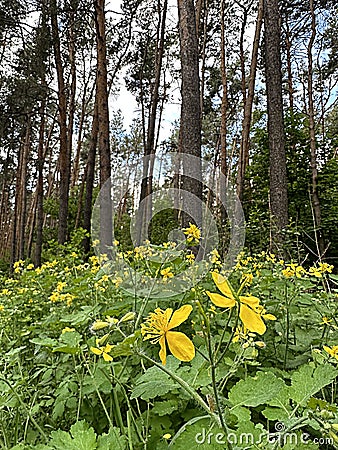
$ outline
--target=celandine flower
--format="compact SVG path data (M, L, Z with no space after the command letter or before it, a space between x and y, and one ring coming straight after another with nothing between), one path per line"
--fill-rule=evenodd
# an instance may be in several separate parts
M171 271L171 267L167 267L167 268L161 270L160 273L162 276L163 277L163 281L165 281L169 278L175 277L174 276L174 275Z
M329 355L337 360L338 360L338 345L336 346L332 346L331 348L327 346L323 346L324 349Z
M95 354L99 356L101 356L102 355L104 360L108 362L112 361L113 359L111 355L110 356L109 353L112 349L113 347L114 346L107 343L107 344L103 346L99 345L104 342L107 339L108 335L106 335L99 339L96 339L96 343L97 347L90 347L90 350Z
M189 227L184 229L183 230L184 234L187 235L187 241L190 242L194 241L199 242L199 241L201 237L201 233L199 229L196 225L192 224L189 221Z
M141 324L141 332L145 340L151 339L151 343L160 343L160 349L159 356L163 365L166 365L166 342L172 355L181 361L191 361L195 355L195 350L194 345L190 339L183 333L171 330L186 321L192 310L192 305L184 305L173 313L172 307L165 310L158 308L152 313L150 313L145 323Z
M239 296L239 307L240 309L239 316L243 324L249 331L257 333L261 335L265 333L266 329L266 326L263 320L276 320L275 316L271 314L266 314L266 310L259 304L260 300L252 295L246 296ZM207 291L207 294L213 303L217 306L225 308L233 308L238 302L233 291L225 277L215 272L212 272L213 279L217 287L223 295Z

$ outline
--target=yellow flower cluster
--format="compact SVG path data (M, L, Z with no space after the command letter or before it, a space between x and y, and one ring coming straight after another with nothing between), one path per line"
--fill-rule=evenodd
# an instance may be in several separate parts
M314 276L320 278L322 277L323 273L332 273L334 266L326 263L319 263L317 267L317 265L311 266L308 272L308 273L310 276Z
M143 259L149 256L152 256L153 252L151 248L148 246L140 246L134 248L134 258L137 259Z
M47 269L51 269L55 268L58 264L58 261L56 260L51 261L53 262L49 262L49 261L43 264L35 269L35 273L39 274L43 272Z
M327 346L323 346L324 350L332 357L335 358L338 362L338 345L336 346L329 347Z
M22 269L23 271L24 261L20 259L21 260L19 260L15 262L14 262L13 266L14 270L14 273L20 273Z
M5 288L0 292L0 296L9 296L12 292L12 291L6 288Z
M201 238L201 232L199 228L194 224L191 224L189 221L189 227L188 227L182 230L187 237L187 242L190 243L198 243Z
M63 288L66 284L67 283L59 282L55 291L54 290L50 296L49 295L49 300L53 303L62 302L66 302L67 306L71 306L72 303L75 297L75 296L69 293L61 293Z
M195 260L195 255L192 253L190 253L186 255L186 260L190 263L188 264L193 264Z
M291 264L287 264L285 269L282 270L282 273L284 277L288 278L296 276L297 278L301 278L302 276L306 274L306 271L302 266L294 264L295 263L289 263Z
M282 270L282 274L287 278L294 277L300 278L305 275L312 276L319 278L321 278L325 272L331 273L333 269L333 266L326 263L320 263L309 268L307 272L302 266L291 263L286 265L286 268Z
M219 253L217 249L215 249L210 252L210 254L209 259L211 263L217 265L221 265L220 257Z

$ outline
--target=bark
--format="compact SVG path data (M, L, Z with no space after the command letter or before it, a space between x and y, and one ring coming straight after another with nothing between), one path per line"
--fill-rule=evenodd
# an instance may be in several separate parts
M31 117L29 113L27 121L25 139L22 158L21 177L20 183L21 185L20 190L21 196L19 217L20 217L18 229L18 259L25 259L25 236L26 220L27 198L26 180L27 178L27 166L28 158L30 150L31 132Z
M95 100L95 104L92 125L90 145L87 161L86 168L86 190L83 219L83 227L89 234L91 230L92 201L93 199L93 193L95 170L95 164L97 145L99 129L98 108L98 98L96 92ZM90 250L90 239L87 235L84 240L84 250L87 255Z
M316 34L316 24L314 6L313 0L310 0L311 26L311 34L307 49L308 59L308 100L309 122L310 143L311 159L310 157L312 179L311 188L311 197L314 220L317 249L319 259L325 254L325 243L321 226L321 210L318 192L318 180L317 157L316 140L315 121L315 117L313 97L313 59L312 52Z
M208 32L207 34L208 16L209 11L208 6L208 0L204 0L204 6L203 29L203 38L201 52L201 69L200 92L200 97L201 117L201 121L203 120L204 102L204 97L205 77L206 64L207 56L206 51ZM199 34L197 29L196 33L197 35L197 39L199 39Z
M148 237L145 235L145 231L151 218L152 206L151 196L153 188L153 169L155 150L155 133L157 112L159 101L159 92L164 51L164 45L166 21L166 17L168 4L167 0L165 0L161 16L159 13L158 30L159 39L158 39L155 66L155 76L154 85L151 94L151 100L145 149L145 157L143 161L143 171L141 187L140 200L138 215L137 234L137 241L139 245L143 239Z
M261 32L263 17L263 0L259 0L257 17L252 52L247 94L242 98L245 98L244 107L244 115L242 125L242 134L240 151L237 176L237 195L241 201L243 196L245 174L249 161L250 139L250 132L252 112L254 97L258 55Z
M112 244L112 212L111 189L111 161L109 135L109 119L108 96L107 73L107 62L105 20L105 0L94 0L97 50L97 91L98 113L98 147L100 159L100 251L109 255Z
M180 138L183 166L182 188L183 200L183 226L188 226L188 222L195 222L196 226L201 226L202 222L202 193L201 172L201 117L200 94L199 65L198 42L196 30L196 24L194 4L194 0L178 0L179 25L180 45L180 52L182 83L181 92L182 98L180 128ZM184 157L191 155L197 157L194 163ZM193 197L187 193L193 194Z
M69 186L70 184L70 173L72 152L73 134L73 129L75 109L76 85L76 70L75 47L74 24L74 10L72 9L70 13L69 39L68 48L69 53L70 75L71 79L70 86L69 105L68 110L68 116L67 139L68 146L69 164Z
M288 222L288 208L287 185L284 124L282 94L281 56L280 51L281 20L278 5L278 0L264 0L265 43L265 68L268 111L268 135L270 162L270 202L272 247L278 252L279 247L282 243L281 230L287 226Z
M220 63L222 84L221 118L220 131L220 137L219 141L220 147L220 163L221 173L225 176L221 178L221 186L220 186L222 197L226 192L227 166L227 120L228 100L227 95L228 91L227 86L227 76L226 61L225 50L226 46L225 41L225 0L222 0L220 9L221 16L220 20L221 24L221 46L220 51L221 59ZM221 221L222 225L226 223L227 214L224 207L221 206ZM215 163L216 161L216 155L215 157Z
M38 156L38 170L37 193L36 216L36 235L35 258L35 268L41 265L42 246L43 240L42 241L43 225L43 177L44 155L44 143L45 121L45 112L46 102L44 98L41 103L40 110L40 122L39 133Z
M61 53L60 40L58 25L57 9L56 0L51 0L51 22L56 70L57 74L58 88L58 104L59 116L60 138L59 171L60 175L59 198L59 217L58 240L59 244L64 244L67 238L67 224L68 212L69 190L70 164L70 156L67 132L67 102Z
M293 82L293 77L291 60L291 45L292 47L291 34L287 18L286 19L286 31L285 35L286 53L287 68L288 80L288 88L289 104L290 112L292 115L294 108L294 100L293 93L294 95Z

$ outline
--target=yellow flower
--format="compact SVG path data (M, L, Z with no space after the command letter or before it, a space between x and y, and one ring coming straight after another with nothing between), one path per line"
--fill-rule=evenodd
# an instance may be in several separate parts
M334 267L333 265L329 265L328 263L319 263L319 271L320 269L323 273L325 272L332 273L332 271Z
M276 320L276 317L271 314L265 314L265 309L259 303L259 299L251 295L247 296L239 296L239 306L232 288L224 276L212 271L212 276L217 288L221 291L223 295L216 293L206 292L213 303L217 306L225 308L231 308L237 305L240 307L239 316L243 324L249 331L257 333L261 335L265 333L266 327L263 318L266 320Z
M243 273L241 281L245 284L243 285L246 285L251 284L253 280L253 274L251 273Z
M66 282L58 282L57 285L57 289L56 287L57 292L61 292L63 289L67 284Z
M169 308L164 311L159 308L155 309L155 312L149 314L148 318L144 324L141 324L141 332L144 337L143 340L151 339L151 343L160 343L160 349L159 356L163 365L166 365L166 342L172 355L181 361L191 361L195 355L195 350L194 345L190 339L183 333L170 330L178 326L186 320L192 311L192 305L184 305L173 313L173 308Z
M192 253L188 254L186 256L187 261L191 264L193 263L195 259L195 255Z
M0 312L4 311L5 307L4 309L4 305L0 305Z
M197 241L197 242L199 241L201 237L201 233L199 229L196 225L192 224L189 221L189 227L185 229L183 229L184 234L187 235L187 240L188 242Z
M34 263L33 265L32 263L28 265L26 269L29 270L35 269L34 268Z
M167 440L171 438L171 434L169 433L167 433L163 435L163 438Z
M311 267L310 266L309 273L310 277L311 275L317 277L317 278L321 278L322 276L322 272L315 266Z
M59 296L60 296L58 292L52 292L51 296L49 297L50 301L54 303L58 301L59 300Z
M175 275L171 272L171 267L167 267L167 268L161 270L160 273L163 277L164 282L165 281L169 278L171 278Z
M282 270L282 274L287 278L289 278L293 276L294 276L294 270L293 270L289 267L285 268L287 269Z
M104 360L107 361L112 361L113 359L109 354L110 351L112 350L113 346L109 344L105 344L107 345L96 348L98 347L91 347L90 350L95 354L99 356L102 355ZM96 340L96 344L99 345L99 340Z
M329 317L324 316L323 315L321 324L326 325L330 325L330 322L332 322L332 319L327 318Z
M14 262L13 267L15 269L23 266L24 265L24 261L20 259L20 260Z
M327 346L323 346L324 350L332 357L333 357L338 360L338 345L331 347L331 348Z
M62 330L62 334L65 334L67 332L71 332L75 331L75 328L72 328L66 327Z

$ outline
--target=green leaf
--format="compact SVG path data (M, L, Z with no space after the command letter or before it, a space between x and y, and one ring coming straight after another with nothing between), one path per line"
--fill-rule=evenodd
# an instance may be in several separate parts
M53 348L53 352L58 352L70 354L76 354L80 352L80 347L61 346Z
M177 400L168 400L166 401L160 402L156 402L152 410L153 413L158 415L161 416L170 415L173 411L177 410Z
M97 450L96 435L93 428L89 428L89 425L84 421L79 422L71 426L69 433L64 431L59 430L50 432L52 437L49 444L53 449L58 450Z
M290 398L300 405L304 406L310 398L324 387L335 379L338 374L338 370L331 365L328 364L319 366L315 368L313 365L308 364L303 366L291 376L291 385L289 388L289 392Z
M237 417L238 421L239 422L243 422L250 421L251 417L251 411L247 408L241 406L237 406L231 410L231 413L235 415Z
M46 337L44 338L34 338L30 340L30 342L37 345L49 347L53 347L57 345L58 343L58 341L57 340Z
M126 356L133 355L133 346L139 334L138 332L127 337L121 342L113 346L112 351L111 349L110 355L113 357Z
M154 398L158 396L162 396L175 389L178 387L178 384L173 381L167 374L157 367L155 365L149 369L137 380L136 385L132 391L130 399L140 397L144 400L148 400ZM178 367L180 363L176 359L171 356L167 357L167 367L172 371L176 372Z
M192 448L198 448L198 450L218 450L226 447L224 445L226 442L226 436L223 430L218 427L208 419L201 417L197 417L197 418L190 420L177 435L173 441L169 446L170 449L179 450L186 450Z
M115 427L110 428L110 429L108 434L104 434L98 437L97 441L98 447L97 445L97 450L125 450L127 447L126 437L120 435L120 429Z
M234 386L232 388L229 393L229 401L232 403L233 407L241 406L250 406L254 407L266 403L278 394L279 390L283 387L283 381L275 376L273 373L258 372L255 377L249 377L245 380L241 380Z

